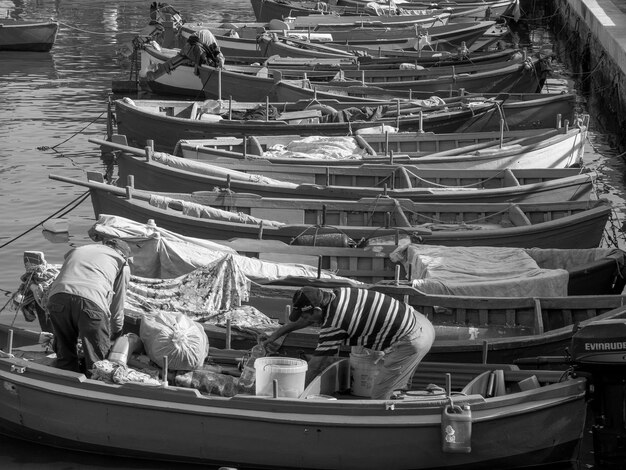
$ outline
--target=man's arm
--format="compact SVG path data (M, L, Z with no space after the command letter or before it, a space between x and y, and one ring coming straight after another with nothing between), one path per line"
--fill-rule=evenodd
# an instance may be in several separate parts
M111 338L114 339L121 335L124 322L124 309L127 289L130 281L130 269L127 263L125 264L116 279L113 288L114 292L110 307L111 317Z
M274 342L279 338L293 331L299 330L309 326L314 322L301 318L296 321L287 323L282 326L272 333L266 340L262 341L262 344L266 347L270 343Z

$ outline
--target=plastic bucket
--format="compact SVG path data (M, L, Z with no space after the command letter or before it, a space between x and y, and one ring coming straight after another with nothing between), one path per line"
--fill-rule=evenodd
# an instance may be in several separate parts
M357 396L370 397L374 382L380 370L380 366L376 362L381 356L382 352L373 351L363 348L353 348L350 357L350 372L351 394Z
M277 397L289 397L296 398L300 396L304 390L305 381L305 377L308 366L307 362L300 359L277 357L265 357L256 359L254 365L256 373L256 396L273 396L273 381L277 379Z

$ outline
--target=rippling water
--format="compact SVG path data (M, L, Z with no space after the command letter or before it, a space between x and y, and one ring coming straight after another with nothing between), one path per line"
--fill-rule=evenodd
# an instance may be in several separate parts
M42 232L41 222L50 217L58 217L85 193L82 189L48 179L50 172L83 179L86 171L103 170L98 149L86 140L91 137L104 138L106 129L105 112L112 80L127 77L128 59L120 52L147 23L150 2L134 0L98 2L91 0L73 0L10 2L0 0L0 16L4 7L17 8L26 19L56 19L61 25L56 45L50 53L34 53L0 52L0 267L0 308L4 305L23 273L22 255L25 250L43 251L48 261L58 263L70 246L88 242L86 231L94 222L92 207L88 199L65 216L70 222L69 234L50 236ZM119 459L110 459L46 449L0 437L0 468L25 469L176 468L171 465L146 464ZM602 170L601 193L616 202L617 215L623 212L624 165L613 146L613 137L603 132L594 119L584 160L588 166ZM252 11L247 0L228 1L184 0L173 3L185 19L199 21L253 21ZM549 82L550 90L571 89L574 82L561 63L554 62L556 79ZM548 31L537 27L528 37L536 48L551 50L553 39ZM6 308L0 311L0 322L28 326L22 319ZM585 111L587 105L581 97L581 109Z

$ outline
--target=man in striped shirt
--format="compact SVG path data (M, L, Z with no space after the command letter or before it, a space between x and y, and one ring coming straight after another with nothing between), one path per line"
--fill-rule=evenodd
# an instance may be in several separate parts
M312 287L304 287L296 292L293 299L293 306L289 324L285 325L269 337L266 344L289 332L315 324L321 325L318 345L309 364L308 377L314 377L320 372L328 357L336 355L342 345L353 346L361 346L374 350L384 352L383 363L372 390L372 399L389 399L394 390L406 389L419 363L431 348L435 335L434 328L428 319L409 305L378 292L356 288L339 288L331 292Z

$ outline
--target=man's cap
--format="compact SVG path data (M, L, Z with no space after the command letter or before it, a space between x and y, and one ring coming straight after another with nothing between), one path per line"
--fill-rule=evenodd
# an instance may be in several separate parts
M312 311L316 307L320 307L324 296L322 291L318 288L306 286L296 291L292 301L292 310L289 316L289 321L297 321L304 312Z
M105 241L104 244L110 247L115 249L127 259L131 257L132 255L131 249L127 242L121 239L117 238L112 238Z

